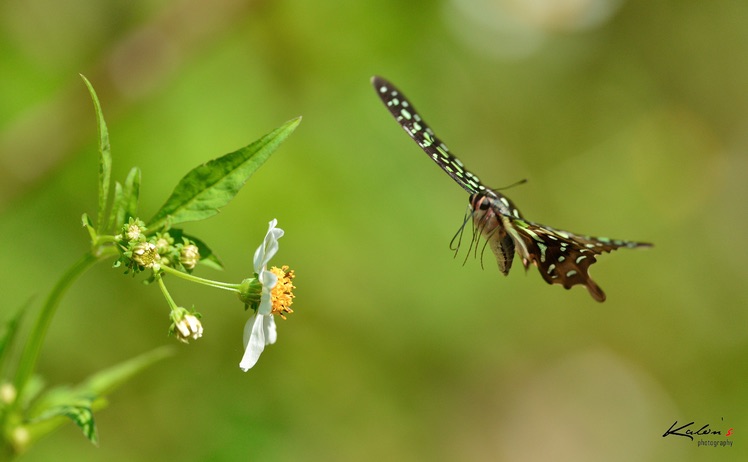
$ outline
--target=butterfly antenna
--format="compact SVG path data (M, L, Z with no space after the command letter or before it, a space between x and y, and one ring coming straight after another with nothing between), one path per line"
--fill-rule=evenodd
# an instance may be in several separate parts
M510 189L524 184L528 182L527 178L520 180L508 186L504 186L499 188L490 188L494 191L498 191Z

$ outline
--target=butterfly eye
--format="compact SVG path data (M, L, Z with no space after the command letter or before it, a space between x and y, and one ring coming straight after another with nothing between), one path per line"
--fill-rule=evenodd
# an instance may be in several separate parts
M484 211L489 209L491 205L490 200L487 199L486 195L481 193L477 193L470 196L469 201L473 210L479 210Z

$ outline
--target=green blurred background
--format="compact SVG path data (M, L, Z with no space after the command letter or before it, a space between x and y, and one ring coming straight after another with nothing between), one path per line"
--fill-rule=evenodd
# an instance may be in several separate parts
M186 227L211 245L227 266L223 275L204 268L197 274L237 282L249 274L252 254L273 217L286 232L276 262L297 270L295 313L279 325L279 339L248 374L238 370L245 311L233 295L171 280L175 301L202 311L205 336L124 386L97 417L102 446L93 448L71 424L31 448L24 461L241 460L640 461L745 460L748 455L747 272L748 188L748 2L570 0L533 2L489 0L317 2L227 0L183 1L6 0L0 4L0 264L5 317L33 294L43 295L89 244L78 217L96 208L96 126L90 100L78 73L87 75L99 93L110 130L117 180L136 164L143 172L141 213L149 219L189 168L249 143L294 116L303 115L302 124L219 217ZM534 267L525 275L519 265L504 279L492 259L454 258L447 245L462 220L468 198L397 126L370 87L370 75L382 74L401 88L455 153L489 185L500 187L528 177L529 183L507 192L529 219L570 231L654 242L654 249L604 255L590 271L609 297L601 306L580 286L570 291L544 283ZM166 336L168 308L160 293L102 264L79 280L64 301L50 331L39 367L49 383L76 383L94 371L174 340ZM675 420L734 430L733 448L703 448L681 437L660 437Z

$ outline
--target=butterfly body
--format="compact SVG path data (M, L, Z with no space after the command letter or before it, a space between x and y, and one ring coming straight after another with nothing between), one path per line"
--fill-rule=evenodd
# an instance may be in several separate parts
M496 257L499 268L504 275L508 275L513 261L515 250L514 240L508 232L503 216L514 215L519 219L520 213L506 197L490 190L490 194L482 192L471 195L469 199L474 226L486 240L489 247Z
M544 280L550 284L558 284L568 289L575 285L584 285L594 299L600 302L605 300L605 293L589 276L587 267L596 262L596 255L621 248L647 247L651 244L598 237L578 235L525 220L511 200L502 194L483 185L475 174L470 173L423 120L409 101L394 85L380 77L372 77L372 83L380 98L403 129L451 178L470 194L469 203L474 227L483 238L496 257L500 271L505 275L509 274L516 251L526 270L531 265L536 266Z

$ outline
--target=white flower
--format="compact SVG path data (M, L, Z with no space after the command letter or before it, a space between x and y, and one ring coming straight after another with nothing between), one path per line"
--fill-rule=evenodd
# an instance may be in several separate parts
M279 247L278 240L285 233L282 229L276 228L277 220L273 219L269 224L269 229L262 243L255 252L253 261L255 274L262 287L261 299L258 308L250 317L245 325L243 339L245 347L245 352L239 366L245 372L254 366L258 360L266 345L275 343L277 334L272 312L271 290L275 287L278 281L278 276L266 268L269 261L277 252Z

